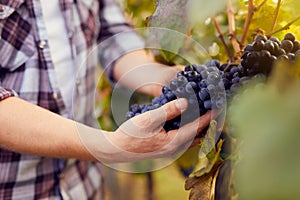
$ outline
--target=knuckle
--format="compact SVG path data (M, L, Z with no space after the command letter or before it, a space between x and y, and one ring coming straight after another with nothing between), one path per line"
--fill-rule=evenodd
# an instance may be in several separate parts
M174 102L172 102L170 103L165 105L165 107L163 109L167 116L176 116L174 115L178 114L179 111L177 107L176 107Z

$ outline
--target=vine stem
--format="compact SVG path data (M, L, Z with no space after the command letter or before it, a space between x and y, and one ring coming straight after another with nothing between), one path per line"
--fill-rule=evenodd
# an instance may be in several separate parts
M222 43L225 48L227 55L230 61L232 58L228 45L226 43L223 35L219 24L218 21L217 21L215 16L213 16L213 20L217 31L218 32L218 36L220 39Z
M288 30L292 24L299 20L300 18L300 16L298 16L298 17L291 21L281 28L277 30L272 32L273 33L268 34L268 37L270 37L275 34L284 30Z
M234 50L237 55L239 55L241 52L240 44L236 37L235 29L235 25L234 12L232 7L232 3L231 0L227 0L227 13L228 19L229 33L228 37L232 44Z
M147 186L148 194L147 198L148 197L147 199L149 200L153 200L154 198L154 189L153 176L152 172L148 172L146 173L147 179Z
M269 33L270 35L273 31L274 33L275 26L276 26L279 14L279 12L281 5L281 0L278 0L276 9L275 10L274 19Z
M260 5L256 6L254 4L253 0L248 0L248 12L247 17L245 22L242 36L240 44L241 44L241 47L244 47L246 43L249 30L253 17L254 13L260 9L267 1L268 0L264 0Z

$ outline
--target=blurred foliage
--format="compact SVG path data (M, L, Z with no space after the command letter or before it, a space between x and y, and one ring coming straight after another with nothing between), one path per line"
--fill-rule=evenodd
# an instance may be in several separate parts
M300 170L299 145L300 137L299 133L300 127L299 121L300 115L300 61L295 65L288 63L279 63L269 82L264 86L247 88L247 92L243 92L238 100L234 102L230 115L235 134L239 140L239 160L236 165L235 179L240 199L255 199L259 200L270 199L297 199L300 194L299 188L300 180Z

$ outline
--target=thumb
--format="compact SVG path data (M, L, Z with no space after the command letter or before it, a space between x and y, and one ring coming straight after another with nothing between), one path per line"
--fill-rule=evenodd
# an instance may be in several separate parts
M149 112L152 119L153 125L160 125L166 121L167 121L176 117L180 115L187 109L188 105L187 100L183 98L182 98L175 100L168 103L159 108Z

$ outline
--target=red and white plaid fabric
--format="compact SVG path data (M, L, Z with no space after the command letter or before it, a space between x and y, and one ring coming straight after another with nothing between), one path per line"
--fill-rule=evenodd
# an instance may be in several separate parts
M78 73L74 93L74 107L72 111L66 110L55 75L54 69L50 54L40 0L0 0L0 43L0 100L16 95L27 101L64 116L70 112L74 112L74 119L91 126L95 124L93 116L93 104L95 85L95 67L100 64L106 67L114 59L122 55L126 48L130 49L132 45L136 46L143 45L141 39L133 33L128 33L129 40L113 40L103 49L95 50L99 42L118 33L131 30L130 26L126 23L121 11L116 3L112 0L60 0L60 7L63 14L72 50L72 55L75 62L74 71ZM85 161L48 158L21 154L0 148L0 199L61 199L67 196L71 199L101 199L103 181L101 177L101 165Z

